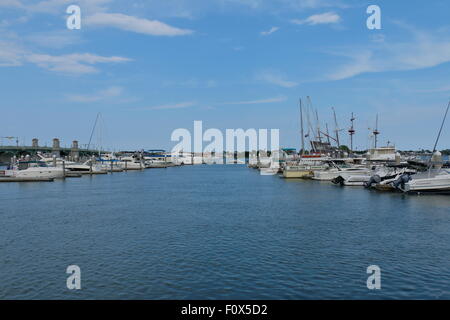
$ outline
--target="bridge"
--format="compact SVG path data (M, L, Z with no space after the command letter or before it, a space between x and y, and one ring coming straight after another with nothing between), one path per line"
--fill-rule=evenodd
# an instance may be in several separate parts
M19 157L27 155L36 155L37 153L41 153L55 155L58 157L67 157L72 160L78 160L78 159L98 154L100 150L84 149L80 149L78 146L78 141L73 141L71 147L69 148L60 147L59 139L54 138L52 147L46 146L39 146L38 139L32 139L32 146L0 146L0 162L8 163L13 156Z

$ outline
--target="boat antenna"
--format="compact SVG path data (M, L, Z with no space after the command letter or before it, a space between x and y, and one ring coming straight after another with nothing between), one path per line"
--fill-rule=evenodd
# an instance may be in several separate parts
M374 132L373 130L374 140L374 147L377 148L377 136L381 133L378 130L378 115L377 113L376 120L376 124Z
M88 142L87 150L89 150L93 135L95 131L96 126L100 115L100 113L98 113L96 117L94 125L90 136L89 143Z

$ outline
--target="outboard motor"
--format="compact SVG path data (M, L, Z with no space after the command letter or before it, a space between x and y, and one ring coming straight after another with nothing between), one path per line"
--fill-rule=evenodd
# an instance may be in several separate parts
M405 183L409 182L412 179L410 175L406 173L398 177L392 184L394 187L395 188L400 190L403 191L405 186Z
M339 176L335 178L332 181L332 183L336 184L340 184L342 186L345 180L342 176Z
M368 180L370 181L365 182L364 185L367 189L368 188L372 187L372 185L380 183L382 179L381 178L379 175L375 175L373 176Z

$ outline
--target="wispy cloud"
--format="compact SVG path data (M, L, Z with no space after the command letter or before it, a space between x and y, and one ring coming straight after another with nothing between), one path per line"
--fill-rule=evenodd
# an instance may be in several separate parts
M281 28L277 27L272 27L270 30L261 32L260 34L263 36L266 36L271 34L279 30Z
M179 103L162 105L149 107L141 108L139 109L142 110L161 110L180 109L192 107L196 105L196 102L189 101L191 102L183 102Z
M396 42L389 42L385 40L383 43L360 49L352 47L337 49L329 53L340 55L352 61L337 68L326 77L331 80L339 80L353 77L363 73L416 70L433 67L450 61L450 38L446 35L441 37L407 27L413 33L413 37L410 41Z
M295 19L291 20L292 23L300 25L305 24L309 25L330 24L335 24L340 22L341 21L341 17L337 14L333 12L324 12L326 13L312 15L307 18L302 20L298 19Z
M166 87L177 87L196 88L213 88L217 86L217 81L211 79L207 80L201 80L197 78L191 78L189 79L180 81L172 80L167 80L162 82L162 85Z
M245 101L229 102L219 104L221 105L244 105L263 104L274 103L278 102L282 102L287 100L287 98L283 96L281 96L279 97L272 98L253 100Z
M283 76L280 72L267 70L268 71L263 71L257 74L256 77L257 80L265 82L271 84L286 88L290 88L294 87L298 85L298 83L293 81L287 80L284 75Z
M95 73L99 71L93 65L100 63L119 63L131 61L131 59L115 56L107 57L89 53L83 53L81 54L77 53L64 55L54 56L46 54L39 54L31 53L24 57L27 62L33 63L42 68L57 72L75 74L80 74Z
M78 102L83 103L96 102L113 98L116 98L122 94L124 88L116 86L112 86L104 90L99 91L93 94L87 95L72 94L67 96L68 100L72 102Z
M25 52L23 48L15 43L10 41L4 41L0 40L0 67L6 67L19 66L23 64L23 56Z
M60 49L69 46L73 45L74 43L78 44L84 42L79 34L80 33L72 32L66 29L50 32L41 32L31 33L23 38L33 44L35 44L41 47L56 49Z
M30 2L32 1L18 0L0 0L0 7L7 7L21 9L33 14L34 13L59 14L65 11L64 9L68 6L75 3L83 8L83 12L97 12L101 11L106 10L106 5L112 2L114 0L79 0L75 1L69 0L45 0Z
M150 20L127 15L119 13L99 13L86 17L84 21L88 25L95 26L112 27L127 31L156 36L178 36L189 35L194 32L191 30L177 28L156 20Z
M446 92L450 92L450 85L445 85L447 86L442 86L435 88L429 89L425 89L417 90L418 92L425 93L435 93Z

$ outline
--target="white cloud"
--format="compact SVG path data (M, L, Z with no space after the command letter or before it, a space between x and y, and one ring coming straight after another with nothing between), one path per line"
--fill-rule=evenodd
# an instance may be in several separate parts
M270 30L261 32L260 34L264 36L270 35L271 34L279 30L281 28L277 27L272 27Z
M56 56L45 54L38 54L32 53L25 56L25 60L28 62L33 63L42 68L58 72L74 74L79 74L94 73L99 71L92 65L99 63L118 63L132 61L127 58L115 56L110 57L106 57L88 53L78 54L79 53Z
M19 66L23 64L23 56L25 52L21 47L14 43L9 41L4 41L0 40L0 67L4 67Z
M282 102L287 100L287 98L283 96L279 97L265 99L253 100L247 101L229 102L225 103L221 103L221 105L243 105L262 104L266 104L271 103Z
M328 79L333 80L339 80L349 78L364 73L374 72L405 71L434 67L446 62L450 62L450 38L447 36L441 38L424 32L413 30L414 37L411 41L403 42L389 42L385 41L376 45L369 49L365 48L360 50L353 48L346 48L340 54L336 49L331 53L336 54L349 58L352 61L338 68L328 75Z
M23 6L23 4L18 0L0 0L0 7L7 7L18 8L22 8Z
M338 23L341 21L341 17L337 14L333 12L327 12L320 14L312 15L307 18L303 20L295 19L291 20L292 23L301 25L302 24L312 25L325 24L333 24Z
M115 98L121 95L123 91L123 87L113 86L103 90L97 92L97 93L89 95L78 95L80 94L74 95L68 95L67 97L69 101L76 102L84 103L89 102L95 102L108 99Z
M286 88L290 88L294 87L298 85L298 83L293 81L287 80L281 73L274 71L263 71L256 75L256 79L260 81L262 81L282 87Z
M194 102L182 102L180 103L172 104L162 105L151 107L145 108L143 109L156 110L160 110L177 109L188 108L196 105L196 103Z
M79 33L75 32L65 29L66 30L61 30L50 32L39 32L30 34L24 38L30 42L38 45L41 47L56 49L60 49L74 44L75 43L79 44L83 41Z
M30 1L18 0L0 0L0 7L4 7L19 8L24 10L30 13L37 13L58 14L65 13L65 9L71 4L75 4L79 5L82 9L83 13L93 12L97 12L106 10L106 5L114 0L79 0L75 1L71 0L49 0L35 1L30 4Z
M176 28L159 21L144 19L118 13L97 13L93 15L86 17L84 21L88 25L99 26L114 27L123 30L150 35L159 36L175 36L188 35L194 32L192 30Z

